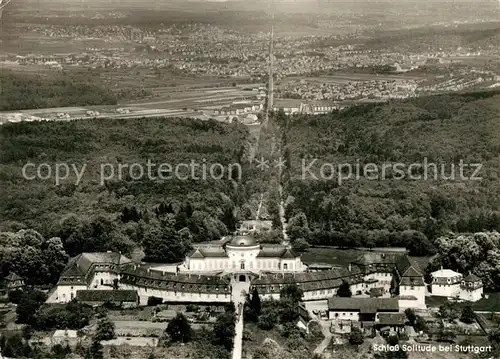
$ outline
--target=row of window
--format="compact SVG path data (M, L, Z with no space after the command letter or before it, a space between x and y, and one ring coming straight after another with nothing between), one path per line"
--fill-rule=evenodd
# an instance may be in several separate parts
M469 282L462 281L461 284L463 286L473 287L475 283ZM447 288L453 286L451 285L456 285L459 283L456 283L452 284L443 284L435 285L439 287L443 287Z
M203 262L191 261L190 265L190 269L197 270L201 270L208 269L208 270L215 269L219 269L230 268L237 269L237 262L234 261L231 263L227 261L221 261L215 262L208 260L210 261ZM277 262L261 261L256 261L256 269L281 269L281 263ZM247 265L245 262L240 262L240 270L245 270ZM254 269L254 262L250 261L248 264L248 269ZM283 263L283 270L288 270L289 268L288 263ZM290 269L294 270L293 269L293 263L291 263Z
M335 313L335 318L338 318L339 316L339 314L342 314L342 316L346 316L348 314L344 312L344 313ZM349 314L351 317L354 316L354 313L350 312Z
M215 294L216 299L217 298L219 297L219 293L211 293L191 292L179 292L175 291L173 292L174 296L179 296L183 297L186 296L186 293L191 296L196 294L199 296L197 297L202 297L202 295L208 295ZM150 293L151 291L153 295L154 294L157 292L159 292L158 290L150 289ZM220 294L224 297L231 295L228 293L224 294ZM147 294L148 291L148 288L144 288L144 290ZM171 291L168 292L172 293Z
M460 279L460 277L455 277L457 278L453 278L453 283L455 283L459 281ZM447 278L447 283L452 283L452 279L451 278ZM440 279L436 278L433 278L433 281L434 283L438 281ZM462 282L463 284L463 281Z

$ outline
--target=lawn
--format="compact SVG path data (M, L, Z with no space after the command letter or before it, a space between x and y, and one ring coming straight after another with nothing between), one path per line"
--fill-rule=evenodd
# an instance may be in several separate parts
M488 298L484 298L472 304L473 309L476 311L491 311L500 312L500 293L488 293Z
M303 262L307 264L316 263L323 263L347 267L349 263L350 263L363 253L365 251L354 249L343 249L333 248L315 247L309 249L302 254L301 258Z
M469 302L465 302L457 303L458 306L462 306L471 305L474 311L495 312L500 312L500 293L488 293L488 298L484 298L478 301L473 303ZM447 297L430 296L426 298L426 303L427 307L433 307L437 308L447 301Z
M322 247L313 247L304 252L301 257L303 262L307 264L316 263L323 263L346 267L362 254L367 252L366 250L358 249L345 249ZM429 262L431 257L410 257L417 262L421 270L425 270L425 268Z
M438 308L447 301L447 298L446 297L436 296L426 296L425 299L425 303L428 308L434 307L432 308Z

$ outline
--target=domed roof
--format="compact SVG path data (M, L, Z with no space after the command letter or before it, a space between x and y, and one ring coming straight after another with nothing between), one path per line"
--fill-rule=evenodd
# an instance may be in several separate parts
M229 244L229 245L236 246L253 246L257 245L257 243L255 239L253 237L245 235L238 235L233 238Z

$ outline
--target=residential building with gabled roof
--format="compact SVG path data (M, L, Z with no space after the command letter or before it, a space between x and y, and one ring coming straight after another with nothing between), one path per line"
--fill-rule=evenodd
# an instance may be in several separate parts
M120 253L110 252L101 252L83 253L71 259L61 274L55 292L50 295L48 300L49 302L64 303L71 301L75 297L78 290L96 289L103 290L113 290L113 285L115 280L119 280L121 271L124 265L131 263L131 260Z
M409 302L411 303L408 307L425 309L426 307L425 301L426 289L426 285L423 278L423 272L417 262L413 259L406 255L402 255L396 260L393 277L392 290L393 294L399 295L402 299L406 303L414 297L416 302Z

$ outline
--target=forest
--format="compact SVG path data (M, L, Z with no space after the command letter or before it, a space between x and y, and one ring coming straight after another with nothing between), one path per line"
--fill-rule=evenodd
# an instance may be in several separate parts
M260 196L256 196L265 186L245 163L247 130L243 125L196 120L154 118L127 120L116 119L64 122L7 124L0 127L0 180L2 184L0 196L0 238L3 243L1 270L4 275L11 270L23 272L25 267L31 274L23 273L28 282L46 284L56 282L60 270L59 263L65 263L68 257L84 252L113 250L128 254L139 248L144 251L145 260L156 262L177 262L183 258L193 242L217 240L236 229L237 220L254 218ZM154 163L189 163L192 159L199 162L227 164L241 162L242 177L200 180L186 179L152 180L146 177L136 180L127 177L110 179L100 184L97 174L102 163L119 164L146 163L147 159ZM53 179L26 180L21 173L24 163L50 163L86 164L86 170L81 182L76 186L74 176L56 185ZM53 247L61 249L53 252L61 260L55 260L50 251L42 255L39 250ZM24 239L29 228L37 240ZM36 267L46 268L37 275ZM34 245L18 244L26 242L38 244Z
M500 94L497 90L462 94L450 94L377 104L361 105L319 116L298 115L290 117L278 112L275 117L282 130L284 154L289 167L282 180L288 197L285 204L290 236L296 239L306 239L310 244L346 247L377 247L406 246L412 255L427 255L436 253L436 239L451 232L466 233L500 230L500 188L497 175L500 162ZM470 169L465 171L466 177L452 179L430 176L426 179L395 178L388 174L385 178L373 180L364 175L339 183L335 180L302 178L302 161L318 160L315 170L323 163L338 164L407 164L427 162L446 166L450 174L451 164L468 163L481 164L480 180L470 180Z
M95 105L113 105L117 103L117 98L111 91L99 85L89 81L88 78L78 75L70 75L60 74L52 76L18 74L3 70L0 74L0 111L6 111L30 109L60 107Z

